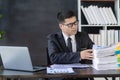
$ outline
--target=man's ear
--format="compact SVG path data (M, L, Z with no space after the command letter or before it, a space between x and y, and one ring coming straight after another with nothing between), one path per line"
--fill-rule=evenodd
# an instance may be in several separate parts
M61 29L63 25L61 24L59 24L59 26Z

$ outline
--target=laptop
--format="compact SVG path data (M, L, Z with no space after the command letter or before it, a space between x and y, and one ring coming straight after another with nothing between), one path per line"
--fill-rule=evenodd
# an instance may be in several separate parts
M37 67L33 67L32 64L29 52L28 47L14 46L0 46L0 53L4 69L16 70L27 71L37 71L44 70L47 68L42 66Z

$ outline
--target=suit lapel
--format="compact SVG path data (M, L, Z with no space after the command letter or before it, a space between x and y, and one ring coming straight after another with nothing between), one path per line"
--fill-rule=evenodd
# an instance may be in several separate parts
M66 45L65 41L63 37L62 32L59 32L58 35L59 39L58 39L60 43L61 46L65 52L68 52L69 51Z

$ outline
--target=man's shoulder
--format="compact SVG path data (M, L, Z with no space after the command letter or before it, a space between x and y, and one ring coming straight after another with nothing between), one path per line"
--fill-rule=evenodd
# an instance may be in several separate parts
M77 32L78 33L75 35L79 36L83 36L88 34L85 32Z
M57 33L52 33L48 35L48 38L52 38L58 35Z
M55 32L57 33L52 33L47 36L47 38L53 38L51 39L56 38L60 35L62 34L59 32Z

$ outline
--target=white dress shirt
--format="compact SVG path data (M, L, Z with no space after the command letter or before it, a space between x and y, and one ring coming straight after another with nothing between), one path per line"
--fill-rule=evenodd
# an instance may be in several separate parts
M76 44L75 35L68 36L64 33L62 32L66 45L67 47L67 40L69 36L71 39L72 47L72 51L75 52L76 52Z

